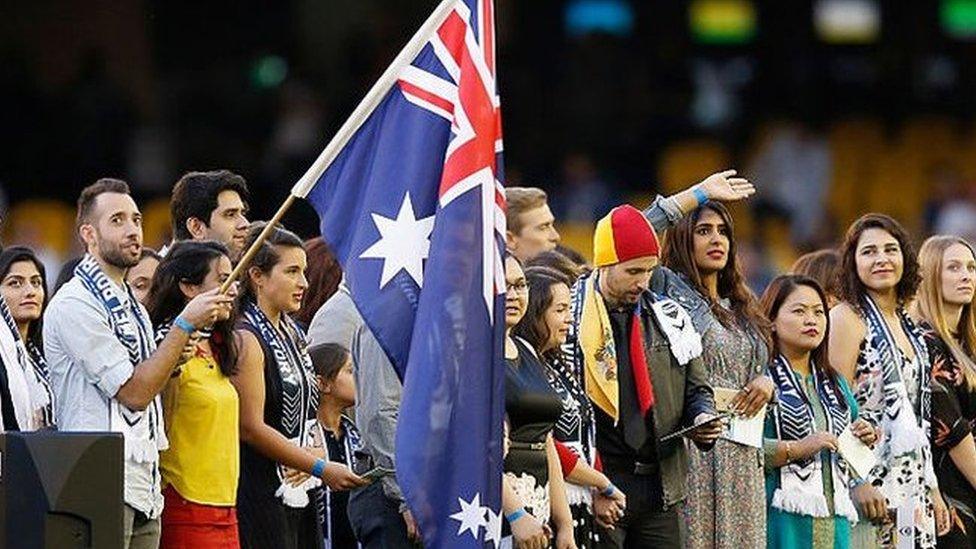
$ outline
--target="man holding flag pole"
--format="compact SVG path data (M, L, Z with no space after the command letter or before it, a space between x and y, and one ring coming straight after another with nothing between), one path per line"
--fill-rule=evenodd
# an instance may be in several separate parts
M502 184L500 104L496 89L494 11L493 0L443 0L392 63L300 181L269 225L273 226L296 197L308 199L320 216L322 234L341 261L351 298L404 383L396 440L396 477L428 547L499 547L501 535L502 419L504 409L502 348L504 277L502 255L505 224ZM237 270L249 261L246 253Z

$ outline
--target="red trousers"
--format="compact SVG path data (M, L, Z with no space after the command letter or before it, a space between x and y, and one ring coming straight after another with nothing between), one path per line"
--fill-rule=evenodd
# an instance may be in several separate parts
M164 490L165 505L162 515L162 533L160 547L164 549L239 549L238 525L235 507L221 507L199 504L184 499L171 485Z

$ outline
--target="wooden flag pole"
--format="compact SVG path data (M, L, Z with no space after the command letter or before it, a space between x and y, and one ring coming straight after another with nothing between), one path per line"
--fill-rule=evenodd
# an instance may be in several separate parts
M293 193L289 195L272 218L266 225L255 241L251 245L246 252L241 258L226 281L220 286L220 293L225 294L228 290L233 282L237 279L253 258L257 251L267 238L270 233L278 224L283 216L293 203L296 197Z

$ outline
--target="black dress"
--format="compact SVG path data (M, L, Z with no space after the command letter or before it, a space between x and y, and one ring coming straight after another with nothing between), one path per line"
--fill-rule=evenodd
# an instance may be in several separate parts
M943 340L927 323L921 323L932 366L932 444L933 462L939 488L953 514L953 528L947 535L938 538L938 547L976 548L976 491L951 459L949 452L973 431L973 423L976 418L976 392L969 387L962 369Z
M303 508L285 506L276 493L281 483L277 464L247 443L240 441L241 471L238 489L237 511L240 542L242 549L321 549L324 544L317 500L322 496L319 488L309 491L310 503ZM318 397L312 373L295 366L278 364L275 355L256 327L246 322L240 322L239 327L252 332L261 344L264 357L264 375L265 389L264 422L289 438L294 437L298 423L315 422Z
M562 402L549 384L544 367L529 346L516 338L519 355L518 359L506 359L506 414L508 422L508 450L504 462L504 474L514 492L523 500L526 511L544 523L550 518L548 485L549 478L546 441L562 411ZM507 520L504 525L504 534L509 535Z

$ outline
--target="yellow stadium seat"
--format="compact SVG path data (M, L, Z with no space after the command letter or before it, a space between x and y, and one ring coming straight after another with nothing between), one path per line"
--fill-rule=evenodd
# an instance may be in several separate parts
M726 148L720 143L713 140L702 139L678 142L666 148L661 157L658 168L658 176L661 192L667 195L680 191L697 182L708 175L731 167L731 156Z
M152 201L142 208L143 220L144 244L149 247L158 250L165 244L171 240L172 234L170 211L170 206L168 198L159 198Z
M586 258L588 262L592 262L593 235L596 224L580 223L566 223L556 225L561 237L561 244L578 252Z
M38 238L40 242L36 243L63 255L67 253L76 234L75 227L75 211L67 204L56 200L36 199L19 202L13 205L8 219L5 225L5 240L10 244L23 243L24 235L31 235L31 239Z

